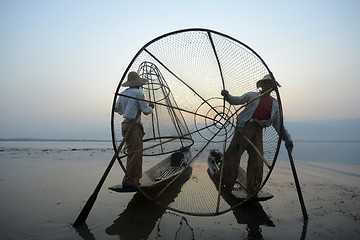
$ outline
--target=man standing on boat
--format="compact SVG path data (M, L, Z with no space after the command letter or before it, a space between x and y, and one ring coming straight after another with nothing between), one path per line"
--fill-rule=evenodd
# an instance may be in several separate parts
M274 86L270 75L267 75L257 82L256 87L262 89L258 92L248 92L241 96L231 96L227 90L222 90L221 94L229 104L235 105L246 104L245 108L237 117L236 130L229 146L225 152L224 157L223 180L226 187L230 190L232 190L236 181L238 174L240 159L244 151L247 150L249 156L247 168L247 190L248 194L252 194L258 190L261 184L263 176L263 166L264 162L263 153L263 138L262 140L263 129L272 125L279 135L281 130L280 115L277 100L270 96ZM285 145L292 150L293 144L291 137L285 127L282 138L285 142ZM281 86L276 82L279 87Z
M147 105L145 101L141 101L144 99L144 94L139 88L148 82L146 79L140 78L136 72L130 72L126 82L121 85L124 87L130 87L120 93L121 94L115 105L115 111L124 116L124 120L122 123L122 135L125 136L128 131L132 131L128 139L125 139L128 155L127 159L126 170L127 174L123 177L122 186L125 188L135 188L134 184L139 185L140 178L142 177L142 162L143 152L138 150L143 149L143 136L145 135L142 123L141 122L141 112L147 115L152 114L154 105L152 104ZM130 129L132 121L137 121L132 129ZM134 154L130 154L134 152Z

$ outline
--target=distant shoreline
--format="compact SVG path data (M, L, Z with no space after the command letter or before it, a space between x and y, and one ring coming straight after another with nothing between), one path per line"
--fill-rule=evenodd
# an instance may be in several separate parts
M360 143L360 140L296 140L295 138L294 142L301 143Z
M0 141L33 141L56 142L111 142L111 140L104 140L86 139L49 139L31 138L0 138Z
M0 141L31 141L42 142L40 141L47 142L112 142L112 140L108 140L88 139L56 139L28 138L0 138ZM360 143L360 140L303 140L295 139L294 142L299 143ZM195 141L198 142L205 142L203 141Z

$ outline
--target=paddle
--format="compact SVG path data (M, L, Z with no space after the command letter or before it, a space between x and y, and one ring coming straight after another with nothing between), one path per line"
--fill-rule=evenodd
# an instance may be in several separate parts
M305 205L301 190L299 182L296 171L295 166L292 155L291 150L292 149L288 146L286 146L286 147L288 154L292 170L294 178L297 191L299 199L300 202L303 215L305 222L308 218L308 216Z
M99 182L96 187L94 191L87 201L84 207L75 221L73 225L75 228L83 224L86 220L97 198L97 196L110 171L115 161L116 160L121 149L125 143L126 139L131 135L132 130L136 123L136 120L131 123L131 124L129 129L125 135L119 146L113 156L109 164ZM141 112L139 111L136 118L137 120L141 113Z

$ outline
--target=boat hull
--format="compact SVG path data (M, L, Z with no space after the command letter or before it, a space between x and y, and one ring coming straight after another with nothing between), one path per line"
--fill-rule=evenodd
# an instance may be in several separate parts
M180 152L177 152L165 158L165 159L144 172L139 185L135 187L125 187L119 184L109 187L110 190L117 192L135 192L139 190L148 191L154 189L160 189L164 187L180 174L182 175L178 177L181 181L187 181L190 177L192 173L191 166L188 165L192 158L192 154L190 148ZM181 157L181 161L179 160Z

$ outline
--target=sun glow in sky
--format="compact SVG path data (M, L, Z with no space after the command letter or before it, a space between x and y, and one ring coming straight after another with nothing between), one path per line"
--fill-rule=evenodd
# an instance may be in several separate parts
M360 70L360 1L355 0L335 1L204 1L59 1L39 1L1 0L0 8L0 138L24 137L57 138L110 139L110 122L111 108L115 90L123 73L133 57L141 47L154 38L171 31L188 28L208 28L232 36L254 49L265 61L283 87L280 92L284 108L285 121L296 121L326 119L343 119L360 118L360 98L358 93Z

